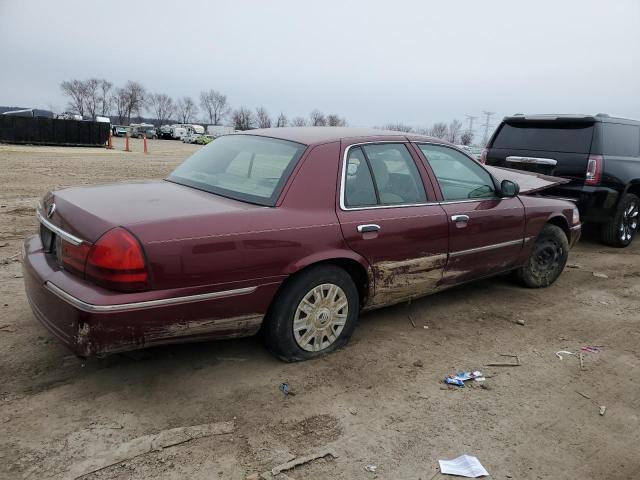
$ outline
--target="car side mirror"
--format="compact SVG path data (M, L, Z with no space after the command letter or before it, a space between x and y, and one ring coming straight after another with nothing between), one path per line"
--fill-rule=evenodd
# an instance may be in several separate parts
M510 180L502 180L500 187L500 193L502 197L510 198L519 195L520 188L517 183Z

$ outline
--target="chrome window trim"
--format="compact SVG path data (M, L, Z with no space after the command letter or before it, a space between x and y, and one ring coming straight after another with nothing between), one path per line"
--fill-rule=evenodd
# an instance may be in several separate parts
M340 190L340 197L339 201L341 210L346 211L371 210L378 209L401 208L438 205L440 202L430 202L402 204L365 206L357 207L346 207L345 202L346 176L346 164L348 155L351 148L372 144L397 144L407 146L410 141L394 140L386 140L382 141L375 141L363 142L349 145L345 150L342 161L342 168ZM425 195L428 195L421 175L420 179L425 189ZM408 152L413 160L410 150L407 148Z
M455 257L482 252L515 245L520 244L522 245L525 241L525 239L520 239L488 245L465 250L456 251L449 253L450 257Z
M84 311L91 313L117 312L124 311L137 310L147 308L189 303L207 300L223 298L253 293L258 287L256 286L208 293L163 299L110 305L97 305L88 303L83 301L61 289L48 280L44 285L46 289L63 300Z
M47 228L66 241L70 243L75 246L81 245L84 241L84 240L69 233L63 230L59 227L55 225L50 222L42 215L41 209L39 206L36 209L36 216L39 222Z

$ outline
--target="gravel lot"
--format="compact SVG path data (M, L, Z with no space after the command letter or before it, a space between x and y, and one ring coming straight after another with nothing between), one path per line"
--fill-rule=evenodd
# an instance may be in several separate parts
M543 290L525 290L502 278L483 281L402 305L364 315L348 347L323 359L289 365L272 358L257 338L160 348L87 362L75 358L35 321L24 296L19 259L20 242L35 230L34 204L47 190L67 185L103 183L129 179L161 178L199 146L160 140L149 142L150 154L143 155L141 141L132 140L133 153L123 153L121 140L116 139L116 150L0 145L0 478L75 478L83 462L138 437L172 428L219 422L234 422L233 432L201 438L145 454L83 477L87 479L241 479L327 446L339 457L319 459L285 472L293 479L444 479L437 471L437 459L450 459L465 453L477 456L494 479L640 479L640 240L624 251L601 246L590 233L571 251L570 266L553 287ZM465 388L447 387L441 382L445 374L468 369L483 371L488 380ZM555 351L579 351L585 345L601 345L600 353L585 353L583 370L577 357L556 358ZM487 367L486 363L506 361L500 354L518 354L520 367ZM295 396L284 397L278 386L288 381ZM367 465L377 465L377 474L364 470ZM599 415L599 406L607 406L604 416Z

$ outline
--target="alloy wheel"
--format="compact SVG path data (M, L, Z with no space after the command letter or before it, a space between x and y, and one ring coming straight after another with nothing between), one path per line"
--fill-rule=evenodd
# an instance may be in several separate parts
M345 326L348 315L348 300L344 291L337 284L325 283L312 288L301 300L294 314L293 329L294 337L297 345L305 351L316 352L323 350L332 345L337 340Z
M640 208L636 201L632 201L623 212L619 230L620 234L620 240L624 243L628 243L633 236L638 226L638 219Z

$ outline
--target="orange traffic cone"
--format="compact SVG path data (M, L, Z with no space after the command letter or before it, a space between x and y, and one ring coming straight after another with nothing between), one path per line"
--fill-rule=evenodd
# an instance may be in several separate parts
M144 149L144 153L146 154L148 153L147 140L146 134L143 138Z
M109 134L107 147L105 148L109 149L113 149L112 138L112 136L111 131Z
M129 147L129 140L128 133L125 133L125 147L124 151L126 152L130 152L131 151Z

